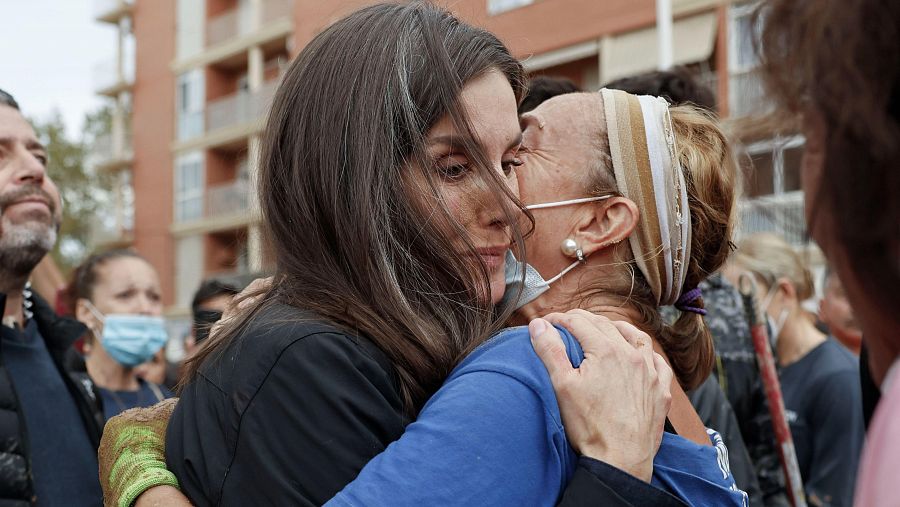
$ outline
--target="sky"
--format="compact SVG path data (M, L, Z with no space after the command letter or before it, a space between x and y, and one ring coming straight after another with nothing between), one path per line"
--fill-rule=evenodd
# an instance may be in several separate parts
M93 92L93 69L98 62L112 59L115 53L116 33L114 26L97 22L92 18L98 0L0 0L0 10L3 14L3 28L0 32L0 53L4 56L0 67L0 87L14 96L27 117L48 118L55 109L59 111L66 123L68 132L75 138L79 135L85 113L99 107L103 100Z

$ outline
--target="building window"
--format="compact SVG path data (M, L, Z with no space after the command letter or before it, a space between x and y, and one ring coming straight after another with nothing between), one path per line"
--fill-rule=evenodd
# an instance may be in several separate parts
M203 218L203 202L205 182L204 169L204 160L202 152L194 152L177 157L175 164L175 189L174 193L175 217L175 222L183 222Z
M201 135L204 128L204 115L205 81L202 69L194 69L179 76L178 80L176 98L177 128L178 140L184 140Z
M748 145L744 148L741 160L744 179L743 195L747 197L740 204L741 216L740 220L741 236L761 232L772 232L778 234L796 245L802 245L808 243L803 204L803 194L800 190L800 161L803 149L804 140L802 136L780 137Z
M488 15L494 15L527 5L532 4L534 0L487 0Z
M757 7L756 3L746 3L732 7L730 11L729 48L730 99L729 110L733 117L762 116L772 111L772 103L767 100L759 70L759 61L755 41L760 37L762 26L761 21L754 14Z

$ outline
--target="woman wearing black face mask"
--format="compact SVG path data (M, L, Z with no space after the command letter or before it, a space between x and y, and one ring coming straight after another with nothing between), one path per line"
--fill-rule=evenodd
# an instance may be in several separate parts
M758 284L757 299L767 315L774 348L780 368L779 375L785 404L806 494L812 504L817 498L830 506L852 505L856 472L863 441L864 430L857 358L840 343L818 331L801 303L814 295L812 275L798 253L781 238L770 234L758 234L742 239L729 268L729 276L746 270L754 275Z
M223 313L231 302L234 296L238 294L238 289L233 286L214 279L210 279L203 282L195 293L191 306L192 316L193 321L190 335L185 339L185 346L186 358L192 357L196 351L197 347L208 337L211 327L222 318Z

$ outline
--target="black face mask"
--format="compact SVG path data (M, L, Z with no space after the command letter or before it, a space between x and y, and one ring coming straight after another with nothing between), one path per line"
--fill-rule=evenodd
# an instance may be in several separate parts
M194 325L195 343L199 344L207 338L208 338L211 327L220 320L223 315L221 311L211 310L198 310L194 315Z

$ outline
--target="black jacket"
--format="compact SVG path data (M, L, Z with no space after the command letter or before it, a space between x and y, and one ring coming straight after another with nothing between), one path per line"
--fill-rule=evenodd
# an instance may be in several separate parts
M33 486L31 480L31 465L27 432L17 395L3 360L2 348L0 348L0 507L27 506L33 502ZM58 317L50 306L37 295L32 295L34 318L52 359L75 402L89 437L96 449L99 444L103 423L103 417L92 383L86 376L71 376L64 367L65 355L74 342L86 332L86 326L72 319ZM5 307L6 295L0 292L0 308Z
M716 430L722 438L728 449L728 457L731 471L737 486L749 495L750 507L761 507L765 505L756 475L754 467L741 434L739 425L734 412L726 396L716 380L715 376L711 375L706 381L693 391L689 393L689 399L706 427Z
M200 373L185 389L168 426L166 442L167 467L175 473L185 493L195 505L322 505L353 480L366 463L400 437L409 421L404 415L392 363L373 343L363 337L350 335L292 307L276 306L264 311L225 349L202 366ZM684 505L679 500L607 465L583 458L562 503L566 505Z

